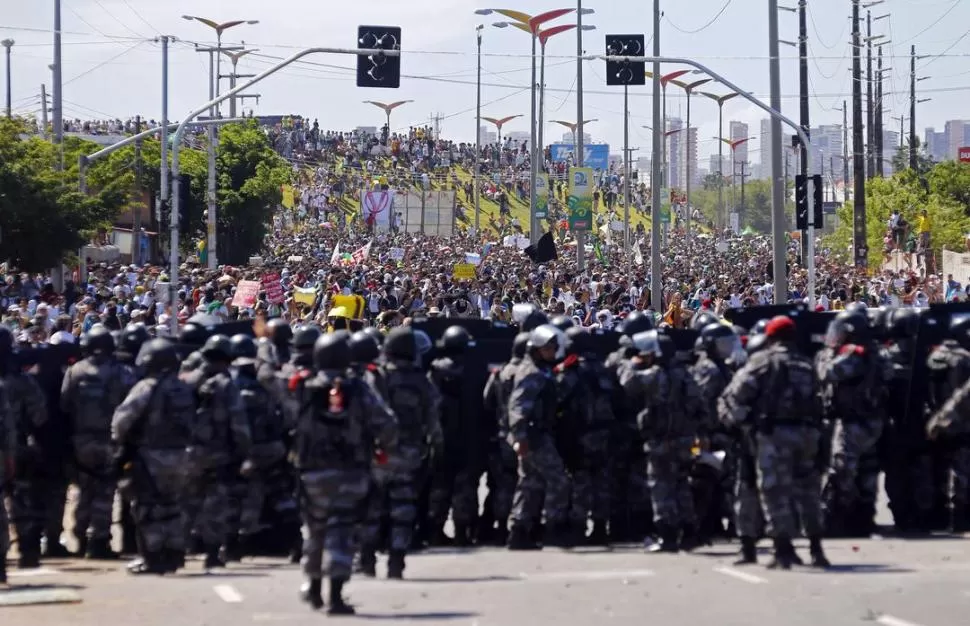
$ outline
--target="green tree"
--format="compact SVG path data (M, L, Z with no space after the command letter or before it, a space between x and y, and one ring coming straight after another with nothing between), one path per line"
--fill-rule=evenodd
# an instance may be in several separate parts
M267 137L254 121L223 127L219 133L217 157L217 171L219 187L218 254L220 261L229 264L244 264L250 256L261 249L275 210L282 199L282 186L289 182L292 170L288 163L274 151Z
M922 147L918 136L915 140L917 152L917 161L916 168L918 176L924 176L934 167L934 163ZM909 169L910 165L909 144L908 139L905 145L898 148L892 159L892 164L894 172L899 172Z
M970 164L956 161L944 161L935 166L927 175L927 179L930 191L936 193L961 205L967 215L970 215Z
M66 138L61 149L39 138L26 136L27 128L23 120L0 120L0 256L18 268L28 271L42 271L54 266L71 256L99 229L107 228L124 205L127 195L122 183L109 180L92 194L84 195L78 191L77 155L97 151L97 145L74 138ZM61 172L57 167L62 149L65 167Z

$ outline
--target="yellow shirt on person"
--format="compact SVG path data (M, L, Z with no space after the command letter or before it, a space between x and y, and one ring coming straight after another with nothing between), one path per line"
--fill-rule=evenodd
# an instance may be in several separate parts
M917 219L917 233L926 233L931 231L931 221L929 217L920 215Z
M349 295L338 294L331 297L331 309L342 308L347 312L347 316L351 319L362 319L366 309L366 304L365 300L362 296L353 294Z

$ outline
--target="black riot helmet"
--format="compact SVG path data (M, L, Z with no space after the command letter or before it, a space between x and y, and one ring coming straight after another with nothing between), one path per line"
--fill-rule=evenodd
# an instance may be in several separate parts
M307 352L313 350L316 342L322 333L319 327L315 325L304 325L299 327L292 334L291 345L293 350L299 352Z
M830 348L836 348L850 343L861 344L868 340L869 336L868 319L861 314L846 310L841 312L830 322L825 339L825 345Z
M884 325L887 331L887 336L892 339L899 340L910 340L915 339L919 331L920 321L920 314L918 309L906 307L891 310L886 319Z
M372 336L362 330L357 332L352 335L349 341L352 363L356 365L368 364L374 362L380 355L380 346Z
M142 323L129 324L122 332L120 342L117 344L120 350L133 358L137 357L143 344L151 339L151 335L147 327Z
M761 319L756 322L749 330L749 335L764 334L770 319Z
M951 320L950 329L950 337L966 349L970 350L970 315L965 315L956 316Z
M664 332L660 332L658 335L658 341L662 354L661 360L663 364L667 364L673 361L677 353L677 348L671 336Z
M705 352L711 357L723 361L727 360L741 349L740 339L731 327L721 323L715 323L705 326L701 331L700 338Z
M868 321L869 308L864 302L858 301L854 301L845 306L844 310L847 312L859 315L865 316Z
M186 323L181 329L179 333L179 342L186 345L194 347L201 347L206 341L209 335L209 331L204 327L194 323Z
M4 325L0 325L0 358L8 356L12 354L16 351L16 344L14 334L8 326Z
M201 354L206 360L220 362L230 362L232 358L232 347L231 340L225 335L217 334L208 338L200 350Z
M313 347L313 359L315 367L319 370L345 370L350 366L351 356L349 341L351 334L343 329L319 336Z
M280 318L273 318L267 322L266 329L266 336L275 346L285 346L289 344L294 334L292 329L288 323Z
M550 322L553 326L555 326L564 332L571 328L575 326L575 324L571 318L564 315L560 315L552 319Z
M566 353L581 356L591 351L591 335L584 328L577 326L572 326L565 330L567 342L566 349Z
M241 333L235 335L230 338L230 355L233 360L243 358L256 359L258 351L255 340L251 336Z
M663 350L659 340L660 334L656 329L650 330L638 333L630 338L634 354L646 357L651 357L656 360L660 360L663 356Z
M122 331L120 330L111 330L111 336L115 344L116 349L121 347ZM117 350L120 352L122 350Z
M138 354L135 364L149 374L156 374L175 369L179 366L179 357L174 343L164 338L156 338L148 341L142 346Z
M410 361L416 361L420 355L417 336L416 332L410 327L397 327L390 331L385 339L382 348L384 354L388 360Z
M433 342L428 334L422 330L414 330L415 339L419 357L422 357L430 352L433 347Z
M445 331L437 343L437 347L444 352L448 353L457 354L463 353L469 348L475 345L474 339L470 333L463 327L459 326L449 326Z
M521 332L531 332L540 326L548 323L548 316L533 304L520 303L513 306L512 311L512 318L518 325Z
M623 323L621 331L626 337L633 337L634 335L654 329L654 324L651 315L643 312L635 311L627 316Z
M109 356L113 354L115 350L115 341L110 331L103 324L95 324L86 334L85 350L87 355L100 355Z
M745 346L745 350L749 356L753 355L762 350L769 345L767 335L760 333L753 335L749 335L748 339Z
M699 331L711 324L720 323L719 318L714 314L708 311L701 311L693 316L690 322L690 329L693 330Z
M374 339L378 346L382 346L384 342L385 338L383 333L375 327L370 326L360 331Z
M540 350L547 347L556 347L556 352L554 359L558 359L564 357L566 340L563 332L550 324L544 324L530 332L527 344L527 350L531 352L536 353Z
M525 332L521 332L516 335L513 341L512 352L512 358L521 359L525 357L530 334Z

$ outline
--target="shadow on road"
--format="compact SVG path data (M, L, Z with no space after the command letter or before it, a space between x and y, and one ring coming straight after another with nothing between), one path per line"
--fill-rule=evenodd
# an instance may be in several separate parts
M405 620L428 621L442 621L464 619L477 617L480 614L472 612L428 612L408 613L384 614L362 613L358 612L355 617L359 619L382 620Z
M0 593L16 591L41 591L68 590L79 591L87 588L86 586L73 584L32 584L10 583L4 589L0 589Z
M886 574L913 573L917 571L912 569L893 565L881 564L834 564L823 570L817 570L824 573L847 574Z
M181 571L173 576L166 576L166 578L214 578L267 578L270 574L255 572L228 571L198 572L199 571L187 572Z
M447 584L481 583L484 582L509 582L522 580L521 578L513 576L491 575L492 576L470 577L408 577L402 582L409 583L425 583L432 584L436 583Z

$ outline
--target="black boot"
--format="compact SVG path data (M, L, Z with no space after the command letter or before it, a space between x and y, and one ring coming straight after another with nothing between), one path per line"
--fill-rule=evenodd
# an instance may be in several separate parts
M298 536L294 541L290 551L289 556L290 563L295 564L299 564L301 561L303 548L303 544L302 537Z
M32 569L40 567L40 540L39 533L30 532L30 536L22 539L19 546L20 556L18 562L18 569ZM70 553L64 550L70 557Z
M121 511L122 543L122 554L138 554L138 548L135 525L132 518L130 506L126 499L123 498L122 502Z
M220 556L220 546L209 546L206 550L206 554L203 569L208 570L219 568L224 568L226 564L225 563Z
M794 548L789 537L776 537L773 542L774 544L774 556L767 566L768 569L777 569L790 570L794 562L793 556L794 554Z
M154 552L152 553L145 553L145 555L136 559L128 564L126 568L130 574L137 575L152 574L161 575L165 574L167 570L162 553Z
M475 543L480 546L492 545L495 540L495 536L494 519L490 516L484 515L479 518L476 530Z
M831 567L831 564L824 553L820 536L812 536L810 539L810 544L811 566L819 568L827 568Z
M335 578L330 578L330 603L328 611L328 615L355 615L354 607L347 603L342 596L342 590L346 580Z
M627 516L618 515L611 518L609 522L609 543L624 543L630 540L630 526Z
M48 537L43 543L43 557L49 559L61 559L70 558L72 554L56 537L53 541ZM36 533L37 553L40 553L40 533Z
M757 563L757 557L756 540L751 537L740 537L741 545L740 558L733 564L737 566Z
M467 547L471 546L470 529L468 524L460 523L455 523L454 528L454 545L457 547Z
M586 539L586 544L592 546L604 546L608 545L609 541L607 530L606 522L602 521L594 521L592 532Z
M206 550L204 543L201 537L197 535L193 534L190 539L188 550L188 554L204 554Z
M322 595L322 581L319 579L314 579L303 584L300 589L301 600L307 603L315 610L321 609L324 605L324 601Z
M239 562L242 558L242 554L241 543L238 535L232 533L227 539L222 552L223 560L226 562Z
M7 577L6 564L6 559L4 554L0 561L0 584L6 584L8 579Z
M388 579L403 579L403 574L405 567L405 558L406 554L404 551L396 550L390 550L388 562Z
M79 535L81 536L76 536L78 547L74 555L80 558L84 558L87 552L87 548L89 540L86 535Z
M364 576L372 578L376 576L376 550L371 546L365 546L361 548L360 555L360 573Z
M86 547L85 558L93 560L114 560L118 558L118 554L112 551L110 544L110 540L106 537L101 539L91 539Z
M666 524L656 524L659 531L658 540L647 549L652 553L675 553L679 551L678 540L678 530Z
M184 551L173 549L165 549L163 552L163 565L166 573L174 573L185 567L185 556Z
M445 533L444 530L443 525L434 525L431 529L430 535L427 543L429 547L442 547L451 545L452 541Z
M680 535L679 550L686 552L690 552L703 544L694 525L692 524L684 524L681 529Z
M508 540L507 546L510 551L522 551L537 550L541 549L540 545L532 537L530 532L524 526L513 525Z
M569 525L565 522L557 522L547 526L546 536L543 541L544 546L564 548L572 548L572 538Z
M961 534L970 531L970 517L965 509L959 508L953 508L950 514L949 532L956 534Z

